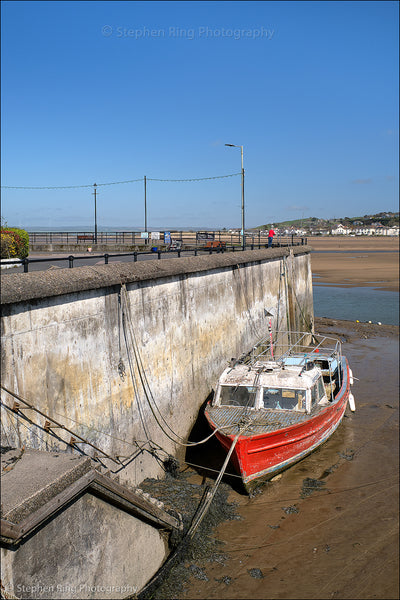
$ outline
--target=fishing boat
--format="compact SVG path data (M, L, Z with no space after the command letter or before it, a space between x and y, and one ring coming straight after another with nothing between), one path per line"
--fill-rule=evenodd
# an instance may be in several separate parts
M351 410L355 411L355 403L350 387L353 382L353 376L346 357L342 355L341 342L336 339L311 333L297 332L281 332L273 342L271 334L262 339L247 353L238 359L233 359L220 377L213 397L205 407L205 417L225 451L230 452L233 465L241 477L245 488L249 492L261 482L270 479L285 469L302 459L327 441L340 424L348 403Z

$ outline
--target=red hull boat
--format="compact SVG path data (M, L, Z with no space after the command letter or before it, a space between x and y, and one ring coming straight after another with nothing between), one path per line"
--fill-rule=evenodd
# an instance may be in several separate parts
M307 333L292 334L298 340L294 344L281 341L288 338L288 334L281 335L274 348L263 340L247 355L226 369L220 378L214 398L207 405L205 415L218 440L227 452L234 445L231 460L242 478L245 488L249 491L262 480L269 479L315 450L329 438L340 424L349 401L351 409L355 410L354 399L350 391L353 378L347 359L341 353L341 346L338 340Z

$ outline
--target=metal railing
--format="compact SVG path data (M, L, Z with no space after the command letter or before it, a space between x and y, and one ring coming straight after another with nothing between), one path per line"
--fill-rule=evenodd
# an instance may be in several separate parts
M146 246L167 243L167 232L171 239L177 240L184 244L198 247L203 246L206 240L214 240L224 242L228 245L241 245L241 236L239 232L230 232L222 230L198 232L194 231L149 232L149 238L142 237L143 232L134 231L104 232L83 231L67 232L28 232L31 245L49 244L78 245L86 246L88 243L100 245ZM268 234L260 231L246 234L246 245L265 244L268 240ZM283 241L300 237L294 234L276 235L274 239L276 245L289 245Z
M259 249L269 246L266 244L250 244L243 248L239 245L223 246L216 248L205 248L204 239L201 246L190 247L179 249L170 249L166 247L162 250L158 245L149 250L145 250L129 252L108 253L100 254L87 254L79 256L70 255L61 257L29 258L11 260L7 260L7 265L23 266L24 273L29 272L29 265L37 263L52 263L57 262L64 263L68 262L68 268L73 268L76 261L99 260L104 259L104 264L108 264L110 258L131 257L135 263L139 257L147 255L153 258L161 259L163 255L177 255L178 258L184 255L191 255L220 253ZM278 237L273 243L272 248L281 247L298 246L307 245L307 238L292 236Z

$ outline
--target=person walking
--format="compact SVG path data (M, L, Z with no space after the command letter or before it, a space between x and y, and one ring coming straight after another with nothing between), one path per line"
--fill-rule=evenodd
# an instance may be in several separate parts
M270 228L268 235L268 248L272 247L273 238L275 234L275 233L272 227Z

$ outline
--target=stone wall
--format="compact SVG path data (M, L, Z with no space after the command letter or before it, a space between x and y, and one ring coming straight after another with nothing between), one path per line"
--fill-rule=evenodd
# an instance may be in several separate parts
M26 540L16 551L1 547L1 574L7 597L47 599L114 599L134 596L160 567L168 552L167 543L159 530L90 494L86 493Z
M138 485L145 477L162 475L160 463L169 454L178 455L184 450L176 442L178 436L185 442L196 419L199 408L214 387L221 371L230 359L249 349L258 339L267 333L264 309L274 307L273 329L308 330L313 320L312 283L309 249L305 246L291 249L279 248L174 259L167 259L5 275L2 282L1 355L2 385L18 394L45 414L60 422L123 464L123 468L113 461L104 461L113 472L118 472L122 480ZM2 408L3 444L47 450L67 450L71 435L60 429L44 431L45 418L30 410L19 416L7 408ZM6 406L13 407L13 398L1 389L1 398ZM95 449L79 442L78 447L92 456Z

